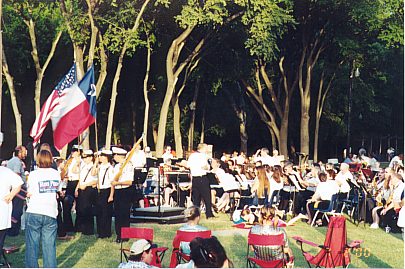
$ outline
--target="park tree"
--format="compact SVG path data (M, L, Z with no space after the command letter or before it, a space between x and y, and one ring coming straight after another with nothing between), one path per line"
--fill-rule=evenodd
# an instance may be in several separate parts
M165 96L161 107L158 128L158 134L156 148L156 155L160 157L163 152L164 142L166 134L166 127L169 108L175 94L177 98L179 92L175 93L179 79L183 79L182 85L186 85L184 79L188 79L185 73L190 71L198 62L203 48L207 41L216 29L225 22L226 19L232 18L235 14L229 14L227 7L228 2L224 0L212 0L203 2L194 0L190 0L181 6L181 13L175 18L181 30L177 37L173 39L166 56L166 75L167 83ZM176 151L179 157L182 153L181 134L175 133L175 140L177 136L176 147ZM190 41L195 38L195 42ZM176 117L179 115L177 110ZM173 104L176 105L176 99Z

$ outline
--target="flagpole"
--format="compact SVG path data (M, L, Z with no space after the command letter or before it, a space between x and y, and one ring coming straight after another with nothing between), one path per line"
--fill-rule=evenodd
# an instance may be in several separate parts
M97 116L95 119L95 126L94 124L95 128L95 134L96 148L96 152L98 152L98 135L97 120Z

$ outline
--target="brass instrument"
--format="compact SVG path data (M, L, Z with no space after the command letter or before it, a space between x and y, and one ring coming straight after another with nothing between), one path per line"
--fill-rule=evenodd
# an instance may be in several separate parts
M136 142L129 153L130 154L127 154L125 161L124 161L114 179L114 181L118 181L122 174L125 167L131 159L134 153L136 148L142 141L144 137L144 134L142 134L140 138Z
M74 158L73 156L71 157L66 161L65 165L60 173L61 179L62 180L64 180L65 176L67 175L68 169Z

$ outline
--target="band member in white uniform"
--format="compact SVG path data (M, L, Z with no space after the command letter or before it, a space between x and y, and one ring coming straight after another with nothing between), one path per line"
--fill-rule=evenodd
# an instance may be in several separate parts
M111 187L111 183L114 178L114 169L111 164L112 156L112 150L102 150L99 157L100 163L98 167L98 188L99 190L97 198L97 214L96 218L98 238L107 238L111 237L111 228L113 208L113 190Z
M117 235L116 242L119 243L121 242L121 227L130 227L130 218L131 200L132 188L131 188L134 176L134 170L131 162L128 162L122 171L121 175L119 174L126 157L127 151L121 148L113 147L112 150L114 159L117 163L114 168L114 179L111 183L114 189L114 202L115 224L115 230Z
M189 157L188 161L188 165L192 178L192 199L194 206L199 207L202 199L205 203L206 211L206 217L209 218L214 217L212 212L211 195L209 180L206 175L210 168L208 162L208 158L206 154L207 150L207 144L199 144L197 148L197 152L192 153Z
M135 208L136 207L144 207L144 203L143 198L144 198L143 191L143 185L142 185L145 181L147 172L145 168L146 162L146 155L144 151L142 150L140 145L136 145L134 152L130 161L134 169L134 179L132 184L133 186L132 191L133 189L132 202Z
M78 231L83 233L85 235L94 235L94 221L93 208L95 205L97 194L97 171L93 162L94 159L92 150L84 150L82 155L83 163L80 170L80 177L79 182L76 188L75 196L77 197L77 217L80 217L81 221L79 223Z
M67 182L65 196L63 202L63 221L66 232L74 232L77 227L78 222L80 222L80 218L76 218L74 227L71 213L73 205L75 201L75 192L77 185L79 181L80 172L80 168L82 164L81 155L81 147L76 145L72 147L71 155L72 161L67 169L68 180Z

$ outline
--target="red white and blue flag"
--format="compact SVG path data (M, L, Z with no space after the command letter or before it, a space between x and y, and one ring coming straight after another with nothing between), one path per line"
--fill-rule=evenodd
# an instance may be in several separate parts
M57 150L61 150L64 146L80 135L88 127L95 122L96 114L96 91L94 83L94 70L93 66L89 69L79 84L76 78L76 68L74 64L70 70L55 88L43 106L31 130L30 136L34 138L34 145L38 142L49 120L51 120L53 129L54 145Z

